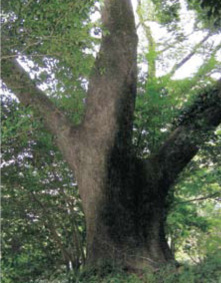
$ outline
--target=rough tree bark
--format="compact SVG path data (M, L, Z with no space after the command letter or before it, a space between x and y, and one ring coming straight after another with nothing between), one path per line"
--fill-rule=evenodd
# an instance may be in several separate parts
M131 269L141 269L149 265L155 265L174 260L165 238L164 225L166 217L165 204L167 193L179 174L198 151L198 146L207 138L206 134L219 124L221 120L221 91L220 82L215 86L212 98L207 96L197 102L199 107L193 108L189 119L184 120L171 134L167 141L163 144L158 153L147 160L140 160L134 154L132 143L133 116L136 94L136 60L137 38L133 12L130 0L105 0L102 15L103 26L107 31L102 39L100 51L97 57L90 79L86 107L85 116L80 126L76 127L70 123L63 113L55 107L48 97L36 87L16 60L11 58L2 60L2 78L7 85L18 97L23 104L32 106L35 111L43 116L47 127L56 137L56 142L64 157L76 176L86 218L87 232L87 263L94 265L105 260L119 263ZM5 55L10 51L5 50Z

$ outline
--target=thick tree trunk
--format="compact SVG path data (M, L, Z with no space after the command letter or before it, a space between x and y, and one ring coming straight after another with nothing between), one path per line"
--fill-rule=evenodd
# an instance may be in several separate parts
M168 247L164 232L165 212L165 195L160 192L164 191L159 188L157 172L150 171L149 174L146 174L149 164L131 157L120 157L117 152L112 152L106 167L106 182L102 185L103 199L96 199L93 204L93 211L89 210L89 218L86 214L88 233L87 241L88 247L88 264L94 264L100 261L104 262L105 260L114 264L121 264L126 268L139 270L149 266L155 267L159 264L173 260L173 256ZM89 181L92 182L91 177Z
M137 159L133 154L132 145L132 134L133 116L136 93L136 57L137 39L133 13L130 0L105 0L102 17L105 32L90 80L85 115L83 122L79 127L74 127L63 113L59 111L46 95L35 86L23 69L15 60L7 59L2 60L2 77L4 81L19 98L23 104L31 106L44 117L45 124L52 134L56 136L55 140L66 161L74 172L77 179L86 220L87 232L87 263L94 265L105 260L122 265L131 269L142 269L147 266L154 266L174 259L165 239L164 224L166 219L165 210L165 200L169 189L178 175L198 151L198 147L207 137L206 133L218 125L221 120L221 83L214 87L213 93L203 95L201 99L195 103L191 113L181 123L159 150L157 154L145 161ZM5 54L12 51L4 49Z
M80 131L81 143L79 150L77 170L77 176L79 188L82 199L87 226L88 263L94 263L105 258L110 260L122 258L124 250L130 238L135 238L133 230L134 226L135 206L130 213L130 209L134 204L134 180L131 156L131 150L133 115L136 95L136 60L137 38L132 7L129 0L106 0L102 12L102 19L105 31L100 48L90 80L86 108L85 118ZM124 227L127 221L130 227Z

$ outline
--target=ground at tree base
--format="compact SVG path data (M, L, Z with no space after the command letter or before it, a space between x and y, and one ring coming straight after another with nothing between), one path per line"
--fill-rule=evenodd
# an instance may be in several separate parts
M141 274L137 274L127 271L121 269L120 267L112 266L109 264L101 264L99 268L95 269L85 268L78 272L61 273L59 276L57 273L55 277L47 280L45 279L34 281L32 282L37 283L143 283L190 283L221 283L221 272L220 268L221 258L221 253L219 249L217 253L209 256L200 263L194 264L181 263L179 267L177 268L172 265L167 265L162 267L155 270L147 269Z

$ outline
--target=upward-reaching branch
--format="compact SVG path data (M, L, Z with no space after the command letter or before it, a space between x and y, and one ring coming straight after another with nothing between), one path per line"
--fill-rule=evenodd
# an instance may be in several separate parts
M137 9L139 17L140 23L145 33L145 35L148 41L148 52L147 56L148 66L148 79L150 80L155 78L156 76L156 57L157 53L156 50L156 46L154 38L152 34L150 26L145 22L148 21L144 19L141 9L141 1L138 1L138 7Z
M147 57L148 63L148 79L150 80L155 78L156 76L156 53L157 55L156 49L155 42L151 32L151 28L146 24L143 22L141 24L145 32L145 34L148 40L148 53Z
M156 157L161 175L160 179L166 191L173 182L174 182L178 175L194 156L198 151L199 147L208 137L208 133L221 123L221 82L220 80L213 90L206 91L202 93L187 113L184 115L182 120L179 125L159 150Z
M109 141L116 137L118 132L118 142L125 146L131 138L132 132L132 121L136 91L136 58L137 38L134 18L132 6L130 0L105 0L102 12L103 34L100 51L97 57L93 71L90 79L89 86L84 124L86 131L92 133L91 137L95 138L96 145L100 144L104 145Z
M211 36L211 33L208 33L193 49L190 53L183 58L179 63L175 64L175 65L172 69L170 73L169 72L170 77L172 77L178 69L179 69L194 56L199 48L202 47L203 43Z
M23 68L16 60L15 58L10 58L6 59L3 59L1 63L2 71L1 75L4 82L7 86L19 99L25 106L30 106L39 114L43 117L45 125L56 138L57 145L73 170L73 148L71 152L68 144L69 144L71 138L73 147L74 143L74 136L75 130L69 121L65 116L39 88L37 87Z

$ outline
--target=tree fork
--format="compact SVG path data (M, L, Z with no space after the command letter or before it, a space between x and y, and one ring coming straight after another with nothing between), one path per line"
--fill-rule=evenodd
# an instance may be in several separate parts
M202 99L196 112L193 108L190 121L184 119L173 132L155 155L146 160L139 160L133 155L132 138L133 115L136 93L136 83L137 75L136 66L137 38L133 12L130 0L105 0L102 15L104 30L100 50L90 77L85 116L80 127L76 128L68 121L64 114L57 109L47 96L33 85L29 77L14 59L2 60L2 77L6 84L19 98L23 104L31 106L43 116L47 127L57 138L56 142L64 157L76 176L84 210L87 228L87 263L93 265L106 259L114 262L121 263L129 268L143 269L148 265L155 266L159 263L165 263L174 259L165 239L164 224L166 217L165 202L168 191L176 179L178 175L198 151L199 145L208 137L204 135L221 122L220 83L213 94L213 98Z

